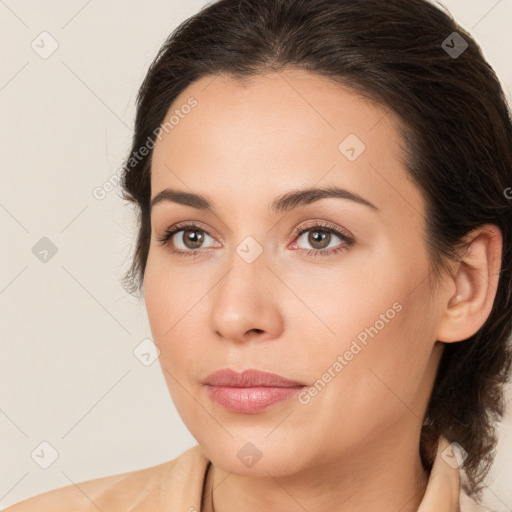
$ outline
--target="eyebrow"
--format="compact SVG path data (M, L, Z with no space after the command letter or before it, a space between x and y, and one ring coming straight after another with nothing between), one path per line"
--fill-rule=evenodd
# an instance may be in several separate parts
M270 206L270 210L274 213L288 212L299 207L311 204L322 199L331 198L350 200L368 207L376 211L380 210L374 204L357 194L348 190L335 186L331 186L326 188L312 188L290 191L276 198ZM192 207L204 211L214 212L213 204L206 196L167 188L155 195L151 201L150 212L155 205L164 202L171 202Z

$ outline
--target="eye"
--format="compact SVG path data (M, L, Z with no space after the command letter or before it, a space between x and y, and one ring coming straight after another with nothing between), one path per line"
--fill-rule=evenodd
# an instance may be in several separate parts
M291 247L296 248L298 244L303 243L310 244L314 249L304 249L308 255L331 255L339 252L345 250L353 244L354 240L352 236L348 234L328 223L316 221L311 221L305 225L301 227L296 235L297 238ZM341 243L336 244L336 237Z
M213 238L204 230L196 224L192 224L178 224L166 230L163 236L157 240L162 245L167 246L169 252L188 256L197 254L199 249L203 249L202 246L208 238L215 242Z

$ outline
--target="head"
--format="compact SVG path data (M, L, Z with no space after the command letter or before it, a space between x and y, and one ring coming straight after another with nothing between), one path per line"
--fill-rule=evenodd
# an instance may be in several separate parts
M398 434L417 436L422 465L428 470L440 434L465 449L466 492L477 494L492 461L496 438L494 424L504 413L503 386L510 374L512 211L507 189L512 185L512 120L499 82L474 40L449 15L424 0L367 1L341 0L221 0L201 10L172 33L153 62L139 92L134 138L122 181L124 196L139 209L137 247L123 284L133 293L143 292L151 328L169 389L181 417L213 462L232 472L281 475L333 460L370 445L377 455L393 448L384 443ZM202 382L210 372L226 367L274 372L307 385L297 397L256 414L233 414L210 402ZM241 466L236 452L250 442L264 455L254 469ZM469 45L457 58L444 49L443 41L456 31ZM296 196L306 189L323 189Z

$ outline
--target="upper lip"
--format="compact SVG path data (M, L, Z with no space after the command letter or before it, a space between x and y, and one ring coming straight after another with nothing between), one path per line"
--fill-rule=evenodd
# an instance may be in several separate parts
M250 387L262 386L273 387L283 387L304 386L303 383L285 378L279 375L254 369L248 369L240 373L228 368L226 369L221 369L210 374L203 380L203 384L215 386Z

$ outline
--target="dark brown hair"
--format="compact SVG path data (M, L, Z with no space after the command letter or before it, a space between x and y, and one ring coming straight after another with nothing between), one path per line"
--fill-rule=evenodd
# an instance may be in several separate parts
M423 426L420 451L424 467L430 470L437 438L441 435L460 444L468 454L463 466L467 481L463 482L466 492L479 500L485 477L493 461L496 438L495 422L504 415L503 385L509 378L512 358L509 340L511 332L512 208L505 192L512 184L512 116L498 80L474 39L445 11L424 0L221 0L206 7L177 27L164 43L150 67L139 91L133 143L125 164L122 182L123 198L135 204L138 214L139 232L132 264L122 283L130 293L141 291L150 242L150 182L152 141L174 99L191 83L207 75L225 74L240 79L288 67L307 70L329 78L397 113L407 159L407 171L427 202L425 242L429 252L433 277L439 277L459 255L464 235L487 222L499 226L503 237L502 264L496 296L490 316L478 332L463 342L446 344ZM139 151L144 146L151 148L142 158Z

